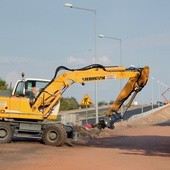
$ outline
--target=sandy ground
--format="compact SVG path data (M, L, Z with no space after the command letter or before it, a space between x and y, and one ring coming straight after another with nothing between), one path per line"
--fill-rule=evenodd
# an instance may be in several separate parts
M72 142L73 146L67 145L60 147L54 147L45 145L38 141L26 141L17 140L7 144L0 144L0 170L70 170L74 170L78 169L83 170L101 170L105 169L126 170L170 170L170 106L167 107L146 117L133 121L129 122L117 123L114 130L105 129L98 135L94 135L94 138L89 138L86 136L82 136L78 142Z

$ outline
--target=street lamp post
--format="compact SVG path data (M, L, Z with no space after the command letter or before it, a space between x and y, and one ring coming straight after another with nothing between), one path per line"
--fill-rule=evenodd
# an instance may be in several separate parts
M73 6L73 5L69 3L65 3L64 6L70 8L81 10L86 11L92 12L94 15L94 51L95 59L95 63L97 63L97 57L96 53L97 49L96 40L96 10L92 9L84 8Z
M73 5L69 3L65 3L64 5L65 7L72 8L85 11L90 12L94 14L94 50L95 64L97 63L97 53L96 55L97 51L96 38L96 10L94 9L83 8L74 6ZM96 119L96 123L98 123L98 89L97 82L95 82L95 103Z
M160 104L160 81L159 80L157 81L158 85L158 103L157 103L159 108Z
M122 65L122 40L119 38L117 38L106 36L102 34L101 35L100 33L99 38L103 38L112 39L120 42L120 65Z
M152 79L151 77L152 82L151 86L152 84L151 91L152 103L152 111L153 109L153 92L154 94L153 85L154 77L152 77Z
M122 63L122 40L120 38L116 38L108 36L106 36L102 34L98 35L99 37L100 38L105 38L115 40L120 42L120 51L119 62L121 63L119 63L121 67ZM120 79L120 92L122 89L122 82ZM123 109L121 106L121 115L123 111L122 109Z

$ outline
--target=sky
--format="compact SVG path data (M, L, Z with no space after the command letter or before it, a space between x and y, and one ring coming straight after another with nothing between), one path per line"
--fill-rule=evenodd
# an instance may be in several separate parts
M39 0L0 0L0 67L1 69L0 78L7 81L9 85L12 81L13 87L17 79L21 79L21 73L24 72L27 77L33 77L49 79L53 78L56 68L62 65L71 68L80 68L94 63L96 58L98 64L107 65L122 65L128 68L132 65L136 67L143 67L147 65L150 67L150 78L147 85L135 100L142 102L146 102L163 100L161 95L170 85L170 71L169 67L170 51L170 14L169 10L170 0L108 0L104 1L94 0ZM115 80L108 82L102 82L98 83L98 100L108 102L114 99L120 91L120 81ZM95 103L95 87L93 82L83 87L79 84L75 84L66 91L63 97L74 97L80 102L84 95L87 93ZM64 3L69 3L76 7L88 9L92 9L92 11L88 11L72 8L65 8ZM120 41L114 39L104 38L98 38L99 34L114 38L121 39L122 45L120 48ZM121 48L122 55L119 54ZM95 10L97 13L91 12Z

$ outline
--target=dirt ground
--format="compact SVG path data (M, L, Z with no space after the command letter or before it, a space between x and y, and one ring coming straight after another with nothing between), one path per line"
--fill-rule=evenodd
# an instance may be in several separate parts
M8 144L0 144L0 170L70 170L74 170L78 169L83 170L101 170L105 169L126 170L170 170L170 106L167 107L150 115L134 121L117 123L114 130L104 129L98 136L92 131L89 133L93 134L91 138L82 134L79 141L77 142L70 141L72 145L66 145L62 147L55 147L44 145L40 141L16 140Z

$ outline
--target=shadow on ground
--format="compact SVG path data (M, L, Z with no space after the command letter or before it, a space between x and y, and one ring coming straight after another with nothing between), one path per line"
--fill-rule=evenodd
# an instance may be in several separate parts
M170 155L170 137L168 136L115 136L113 137L109 137L97 139L93 139L89 140L86 146L94 147L109 148L125 150L129 150L128 151L126 154L131 154L153 156L160 156L169 157Z
M166 121L161 123L155 124L155 126L170 126L170 119Z

